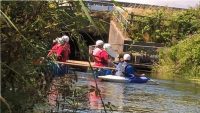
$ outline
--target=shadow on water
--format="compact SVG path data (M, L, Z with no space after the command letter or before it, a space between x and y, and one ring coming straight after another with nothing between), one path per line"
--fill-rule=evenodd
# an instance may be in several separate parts
M160 84L158 85L140 84L126 83L100 82L98 82L98 85L101 91L102 96L105 103L111 103L113 106L113 113L133 113L139 113L143 112L148 113L183 113L198 113L200 110L200 86L184 81L162 80L154 79ZM97 97L94 93L88 96L89 100L88 105L85 106L90 108L86 111L80 111L83 112L87 112L94 113L103 112L103 108L100 100L98 96ZM78 86L82 87L87 86L94 85L94 81L91 76L92 75L84 74L79 74L79 79Z

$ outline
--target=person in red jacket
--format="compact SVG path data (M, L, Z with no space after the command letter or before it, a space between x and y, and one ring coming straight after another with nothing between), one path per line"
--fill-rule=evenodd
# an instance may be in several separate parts
M108 54L103 48L103 44L105 43L101 40L97 40L96 43L96 47L93 51L93 56L95 64L94 62L94 64L95 66L104 67L108 66Z
M57 51L58 61L62 62L66 62L69 58L69 54L71 53L70 48L69 41L69 37L65 35L61 37L62 39L62 45L58 47Z
M103 67L108 67L109 60L109 56L107 52L103 47L104 43L102 40L97 40L96 43L96 47L93 51L92 55L93 55L94 62L94 66ZM107 69L99 68L96 74L96 76L104 75L108 75L111 74L111 70Z
M47 56L54 60L61 62L67 62L65 61L69 59L70 50L70 46L68 42L69 41L69 37L64 35L65 36L63 36L60 38L58 38L58 43L54 45L50 51ZM67 70L66 67L66 65L61 63L57 64L55 64L51 67L53 67L52 71L53 69L53 73L56 77L56 75L60 76L65 74Z
M65 35L63 36L62 37L57 39L57 43L53 46L47 56L49 57L53 55L57 58L53 60L56 60L62 62L67 62L65 61L69 59L69 54L71 53L70 48L70 46L68 42L69 42L69 37Z

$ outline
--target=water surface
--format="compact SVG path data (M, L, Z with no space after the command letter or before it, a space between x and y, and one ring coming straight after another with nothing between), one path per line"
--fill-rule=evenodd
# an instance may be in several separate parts
M99 82L98 83L104 103L108 103L109 102L115 106L114 109L113 113L133 113L169 113L199 113L200 111L200 86L187 82L186 81L182 82L167 80L159 80L155 79L159 84L160 85L141 84L125 83ZM79 112L85 112L96 113L104 112L103 109L101 101L99 96L97 96L93 93L94 94L91 93L88 98L88 104L85 106L89 108L86 110L82 110ZM95 86L95 83L91 76L87 76L89 75L83 73L79 74L79 81L76 86L82 87L86 87L91 85ZM110 112L109 109L108 112Z

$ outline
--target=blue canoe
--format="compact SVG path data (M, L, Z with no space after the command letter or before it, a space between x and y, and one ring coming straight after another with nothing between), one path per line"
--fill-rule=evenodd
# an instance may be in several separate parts
M103 81L115 82L130 83L145 83L149 81L150 79L149 78L144 76L145 77L133 77L129 78L121 76L111 75L107 75L103 76L98 76L99 79Z

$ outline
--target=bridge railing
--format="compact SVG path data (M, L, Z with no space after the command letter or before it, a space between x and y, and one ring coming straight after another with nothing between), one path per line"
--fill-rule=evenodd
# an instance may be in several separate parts
M135 64L146 64L150 66L151 65L158 62L159 58L158 57L158 50L164 47L163 46L162 44L154 43L141 43L137 42L134 44L115 44L111 43L111 47L114 46L123 46L124 49L123 52L126 53L132 54L132 63ZM95 48L95 45L90 45L89 48L89 53L91 54L93 49ZM113 50L116 52L119 54L117 51L118 50Z
M123 47L123 52L126 53L132 54L133 57L132 62L135 64L147 64L152 65L153 63L157 63L159 59L159 54L158 56L159 49L163 48L163 45L162 44L154 43L141 43L137 42L133 44L112 44L110 45L117 46L115 45Z
M112 11L114 7L114 4L113 3L105 2L91 1L85 1L85 2L88 7L90 11Z

